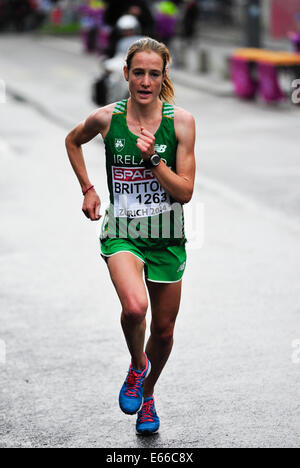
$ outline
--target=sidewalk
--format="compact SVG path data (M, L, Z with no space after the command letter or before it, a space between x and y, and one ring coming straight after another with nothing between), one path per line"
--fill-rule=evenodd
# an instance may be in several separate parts
M175 57L179 57L179 61L183 62L181 67L174 67L172 75L174 81L184 85L195 89L222 97L234 96L233 86L230 80L230 74L229 61L235 49L244 47L243 42L242 32L233 31L230 29L221 30L211 27L203 30L203 24L199 35L192 44L183 48L178 39L173 40L173 46ZM293 49L288 39L276 40L266 35L262 40L262 44L264 49L288 51ZM206 73L200 72L203 66L208 68Z
M171 55L173 55L173 60L174 64L171 69L171 75L174 82L187 87L210 94L222 97L230 97L234 95L232 83L229 78L229 59L235 48L231 45L223 45L215 44L207 40L197 39L192 46L185 46L177 40L174 40L171 46ZM208 68L206 73L200 72L202 68Z

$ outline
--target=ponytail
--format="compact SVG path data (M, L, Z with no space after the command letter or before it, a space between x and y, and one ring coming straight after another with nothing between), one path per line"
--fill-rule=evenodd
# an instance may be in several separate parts
M172 81L169 76L167 71L166 70L166 75L162 85L162 89L159 97L160 97L161 100L166 102L170 104L173 104L175 100L174 89Z

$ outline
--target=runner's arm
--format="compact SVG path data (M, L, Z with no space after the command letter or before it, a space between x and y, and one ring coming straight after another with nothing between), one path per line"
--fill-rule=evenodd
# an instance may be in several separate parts
M105 128L105 118L102 117L101 112L98 110L93 113L87 118L85 122L81 123L68 134L65 141L68 155L71 164L81 186L83 192L89 188L92 185L88 177L82 150L82 145L87 143L97 136Z
M83 193L91 187L92 185L89 179L82 151L82 145L90 141L98 135L103 133L107 127L109 114L106 109L100 109L91 114L86 120L85 122L81 123L67 135L65 142L68 155L71 164L79 182ZM85 195L82 210L87 217L94 221L101 219L99 213L100 205L100 200L95 190L92 189Z
M192 115L182 109L178 109L175 118L176 135L178 140L177 157L177 171L175 174L162 160L158 167L152 169L153 173L161 185L172 198L182 204L186 204L191 200L193 193L196 167L194 150L195 142L195 121ZM150 133L142 129L142 134L138 141L138 147L141 149L143 158L146 159L153 154L155 139Z

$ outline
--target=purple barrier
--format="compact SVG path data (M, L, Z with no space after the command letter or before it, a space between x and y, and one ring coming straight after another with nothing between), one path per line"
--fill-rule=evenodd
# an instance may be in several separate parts
M235 88L235 92L237 96L246 99L250 99L255 97L257 88L257 82L252 78L251 73L250 63L245 59L233 57L231 61L231 78Z
M282 91L279 84L277 68L274 65L267 63L260 62L257 64L258 68L258 76L259 84L258 89L260 97L266 102L269 103L279 102L285 99L285 96Z

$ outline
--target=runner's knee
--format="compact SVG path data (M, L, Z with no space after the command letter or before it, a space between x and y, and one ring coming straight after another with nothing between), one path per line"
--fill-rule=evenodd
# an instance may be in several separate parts
M147 300L134 298L130 298L123 307L123 319L130 322L135 323L141 323L145 318L147 311L148 307L148 303Z
M151 334L154 339L164 345L168 345L172 343L173 342L174 332L174 324L170 324L163 326L156 325L152 324L151 329Z

